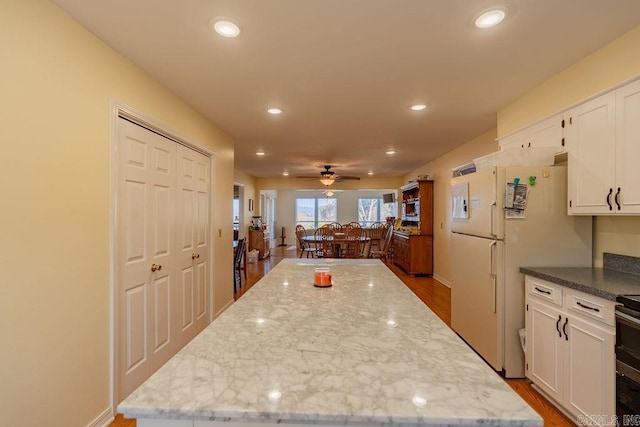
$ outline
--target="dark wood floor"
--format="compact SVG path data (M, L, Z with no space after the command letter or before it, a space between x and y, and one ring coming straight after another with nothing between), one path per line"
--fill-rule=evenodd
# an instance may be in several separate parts
M450 307L450 289L432 278L422 277L414 277L406 274L396 266L390 265L390 269L445 323L450 327L451 322ZM552 405L541 395L533 389L528 381L524 379L506 379L507 384L526 401L543 417L546 426L570 427L575 425ZM271 251L271 257L257 262L247 264L247 280L243 280L243 285L240 291L235 296L236 301L284 258L298 257L296 251L290 251L281 246ZM136 427L135 420L127 419L119 415L109 427Z

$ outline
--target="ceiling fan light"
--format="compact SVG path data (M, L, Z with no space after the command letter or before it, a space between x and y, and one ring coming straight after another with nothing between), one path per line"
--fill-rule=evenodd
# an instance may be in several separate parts
M334 178L324 177L320 179L320 181L323 185L328 186L332 185L335 181L335 179Z
M331 190L326 190L325 193L326 196L329 197L333 196L335 193Z

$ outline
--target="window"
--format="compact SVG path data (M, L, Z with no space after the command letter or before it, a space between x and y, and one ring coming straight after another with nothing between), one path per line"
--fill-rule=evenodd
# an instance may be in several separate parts
M317 228L328 223L337 221L337 199L333 198L297 198L295 212L296 224L300 224L307 228Z
M375 222L385 222L387 217L395 217L396 215L397 207L396 202L390 203L383 203L382 197L378 198L358 198L358 222L365 227L368 227Z

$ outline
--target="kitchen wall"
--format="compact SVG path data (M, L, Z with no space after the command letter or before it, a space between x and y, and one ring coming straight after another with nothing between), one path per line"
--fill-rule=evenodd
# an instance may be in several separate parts
M640 75L640 25L627 33L544 82L498 112L498 135L503 136L552 114L563 110L593 95ZM640 217L610 217L602 216L594 218L594 266L602 267L602 252L610 252L633 256L640 256Z
M496 129L494 128L446 154L404 176L404 182L422 174L428 174L434 181L434 278L450 287L451 275L451 258L456 255L451 253L450 228L451 205L450 200L450 190L452 174L452 168L469 162L476 158L497 150Z
M111 223L111 101L117 100L137 110L181 135L215 152L213 192L216 206L212 216L216 239L212 242L217 266L215 277L215 309L219 310L232 300L231 201L233 197L233 141L170 92L118 54L48 1L42 0L2 0L0 19L0 140L2 144L0 175L0 330L0 423L9 426L88 426L101 417L104 422L110 414L110 377ZM225 231L218 237L217 228Z

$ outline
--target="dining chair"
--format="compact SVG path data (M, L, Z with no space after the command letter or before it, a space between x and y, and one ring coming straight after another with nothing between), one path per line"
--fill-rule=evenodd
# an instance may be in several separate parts
M347 227L354 228L362 228L362 225L358 222L353 221L346 224Z
M332 223L328 223L322 226L323 227L332 229L334 232L342 230L343 226L340 223L336 222L330 222Z
M383 241L386 235L387 231L387 225L380 222L374 222L368 230L368 235L371 239L371 250L381 250L383 246Z
M315 230L314 234L315 242L316 256L324 258L334 258L339 256L339 245L335 241L335 234L332 228L323 226Z
M393 235L394 230L392 226L388 226L386 232L386 234L383 241L382 246L380 250L371 250L369 256L372 258L376 258L380 259L387 264L388 259L390 258L391 242Z
M342 252L341 257L346 258L362 258L365 244L365 231L360 227L349 227L346 233L344 249Z
M234 255L234 293L236 293L241 289L242 285L242 261L244 256L246 241L246 237L238 240ZM245 269L245 275L246 273L246 267Z
M301 258L305 252L308 259L310 254L314 258L316 254L316 247L309 242L303 240L307 235L305 228L302 225L298 224L295 230L299 248L300 249L300 253L299 257Z

